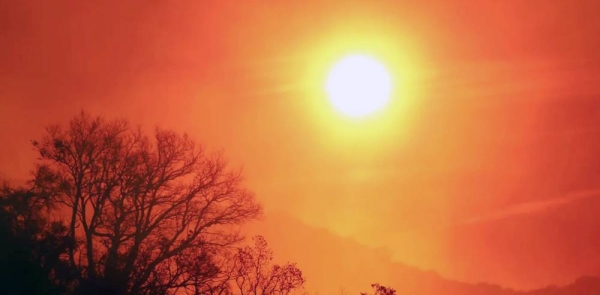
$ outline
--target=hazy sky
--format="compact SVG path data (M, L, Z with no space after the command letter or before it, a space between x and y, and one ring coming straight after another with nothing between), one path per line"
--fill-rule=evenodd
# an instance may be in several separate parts
M156 125L186 132L212 149L224 149L234 167L244 166L248 186L256 192L268 211L284 211L309 224L323 227L366 245L389 248L395 259L418 267L435 269L447 277L470 281L486 280L520 288L567 282L582 274L600 274L600 216L600 116L600 32L600 1L455 1L269 1L0 1L0 147L0 176L24 180L36 157L28 142L40 136L46 124L62 123L82 109L111 118L123 117L149 128ZM353 123L331 109L322 90L331 62L357 50L374 54L395 74L396 89L391 105L376 117Z

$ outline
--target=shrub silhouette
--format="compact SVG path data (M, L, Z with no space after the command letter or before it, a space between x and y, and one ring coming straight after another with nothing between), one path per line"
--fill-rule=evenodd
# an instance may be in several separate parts
M396 290L389 287L386 287L376 283L371 285L372 289L373 287L373 294L364 293L364 292L360 294L362 295L396 295Z

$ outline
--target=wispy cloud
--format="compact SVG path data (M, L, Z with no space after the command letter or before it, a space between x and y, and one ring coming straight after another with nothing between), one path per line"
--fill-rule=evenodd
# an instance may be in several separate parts
M504 219L518 215L530 214L562 206L583 199L596 196L600 196L600 188L592 189L579 191L567 194L566 196L543 201L529 202L517 204L508 207L489 214L468 219L460 223L460 225L487 222Z

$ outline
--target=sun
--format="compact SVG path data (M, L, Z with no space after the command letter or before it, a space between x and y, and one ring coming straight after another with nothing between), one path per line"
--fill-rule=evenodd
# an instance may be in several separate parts
M390 75L382 64L370 56L362 55L351 55L344 58L334 65L326 81L326 90L333 106L340 112L347 116L354 118L361 118L377 111L385 106L389 101L392 88Z

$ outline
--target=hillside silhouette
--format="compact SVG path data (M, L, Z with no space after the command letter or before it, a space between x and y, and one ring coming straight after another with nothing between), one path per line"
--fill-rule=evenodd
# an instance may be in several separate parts
M371 283L375 282L394 287L399 294L437 295L441 294L464 295L567 295L600 294L600 277L583 277L566 286L553 286L532 290L515 290L491 283L467 283L445 278L434 271L424 270L401 263L393 261L390 253L385 250L362 245L352 239L342 237L326 229L311 226L282 212L267 213L263 222L250 224L248 232L261 232L269 239L274 250L281 256L294 261L298 261L298 265L307 276L306 290L319 290L318 294L339 294L341 289L346 294L357 294ZM289 235L285 233L293 231L294 235Z

